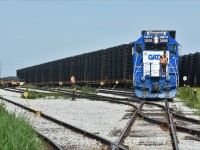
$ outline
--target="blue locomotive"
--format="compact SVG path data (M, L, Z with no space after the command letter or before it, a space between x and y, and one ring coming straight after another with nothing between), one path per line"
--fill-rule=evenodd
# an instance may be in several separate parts
M142 36L138 40L134 42L133 55L133 82L135 89L135 93L137 97L142 98L156 99L165 98L169 99L175 97L179 83L178 65L178 61L179 53L178 55L179 45L175 39L176 31L164 31L152 30L150 31L142 31ZM161 61L164 55L166 63L164 63Z

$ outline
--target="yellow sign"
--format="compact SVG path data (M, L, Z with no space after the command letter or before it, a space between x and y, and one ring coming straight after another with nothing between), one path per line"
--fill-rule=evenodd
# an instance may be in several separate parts
M61 82L59 82L60 87L63 83Z
M42 112L43 111L36 111L35 113L35 117L40 117Z
M25 92L24 95L25 98L29 97L28 96L28 92Z
M26 83L24 82L19 82L20 86L21 86Z
M104 82L100 82L100 85L103 86L104 84Z
M12 85L16 85L18 83L16 82L11 82Z

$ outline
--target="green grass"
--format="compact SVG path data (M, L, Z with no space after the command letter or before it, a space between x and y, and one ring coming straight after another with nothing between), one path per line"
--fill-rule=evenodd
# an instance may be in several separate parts
M199 109L195 111L194 114L200 116L200 109Z
M4 83L2 84L1 82L0 87L3 88L7 88L8 86L9 85Z
M25 84L20 87L22 88L32 89L36 89L39 88L35 85L29 84Z
M80 91L84 93L91 93L96 94L98 92L96 90L89 88L91 87L86 86L82 86Z
M71 90L76 89L76 91L79 91L83 93L92 93L96 94L97 93L96 90L92 89L88 86L82 86L82 87L77 85L73 85L70 87L65 87L67 88L60 87L63 89L67 90Z
M182 110L178 109L176 110L176 114L182 114Z
M194 98L193 89L194 88L188 87L180 87L179 86L178 91L177 97L185 101L188 107L191 108L196 109L195 115L196 114L200 116L200 88L197 88L197 98Z
M65 94L60 92L54 93L42 93L30 91L26 91L28 92L28 97L26 98L31 99L38 99L42 98L47 99L59 99L57 98L69 99L70 97ZM25 98L23 93L21 96L23 98Z
M39 139L29 123L23 116L17 117L15 113L13 113L9 114L5 109L1 103L0 106L0 149L3 150L42 150L46 149L43 143Z
M51 90L56 88L61 89L71 90L75 88L77 91L80 91L84 93L96 93L96 90L92 89L88 86L86 85L87 86L82 86L82 87L77 85L73 85L69 87L59 86L45 86L40 89L47 90ZM20 87L23 87L21 88L32 89L37 89L39 88L35 85L30 84L26 84ZM37 95L40 96L37 98L45 98L41 95ZM35 97L34 95L33 97Z
M28 99L46 98L51 98L55 99L60 98L68 99L70 97L65 94L60 92L59 93L59 89L71 90L76 89L76 91L80 91L84 93L91 93L95 94L97 93L96 90L92 89L88 86L82 86L82 87L77 85L73 85L69 87L59 86L45 86L40 89L47 90L51 90L57 88L58 88L58 92L56 93L42 93L30 91L28 91L28 89L38 89L38 87L36 85L26 84L22 86L22 88L26 88L28 92L29 94ZM25 98L22 93L22 98Z

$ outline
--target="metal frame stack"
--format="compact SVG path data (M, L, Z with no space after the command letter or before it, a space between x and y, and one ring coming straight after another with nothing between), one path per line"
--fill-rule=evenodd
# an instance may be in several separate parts
M200 53L198 52L194 54L185 55L180 57L179 60L179 74L180 86L183 86L185 84L193 87L196 86L200 86L200 61L199 63L200 57ZM187 77L187 81L184 82L183 79L184 75L185 76Z
M73 75L76 77L76 84L98 84L102 82L109 84L115 84L115 81L118 81L123 84L125 83L132 82L132 73L133 69L132 62L132 44L125 44L101 50L92 52L76 56L53 61L38 65L30 67L17 70L17 75L19 79L23 79L27 83L42 85L53 84L57 84L60 82L64 82L65 84L69 84L70 77Z

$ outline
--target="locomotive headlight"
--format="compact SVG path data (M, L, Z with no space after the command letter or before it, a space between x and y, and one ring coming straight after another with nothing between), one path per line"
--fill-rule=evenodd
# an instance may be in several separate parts
M166 78L166 81L170 82L168 81L170 81L170 77L168 75Z
M154 38L154 43L157 44L158 44L158 37L156 35Z
M141 81L145 82L143 81L145 81L145 77L143 75L141 78Z

